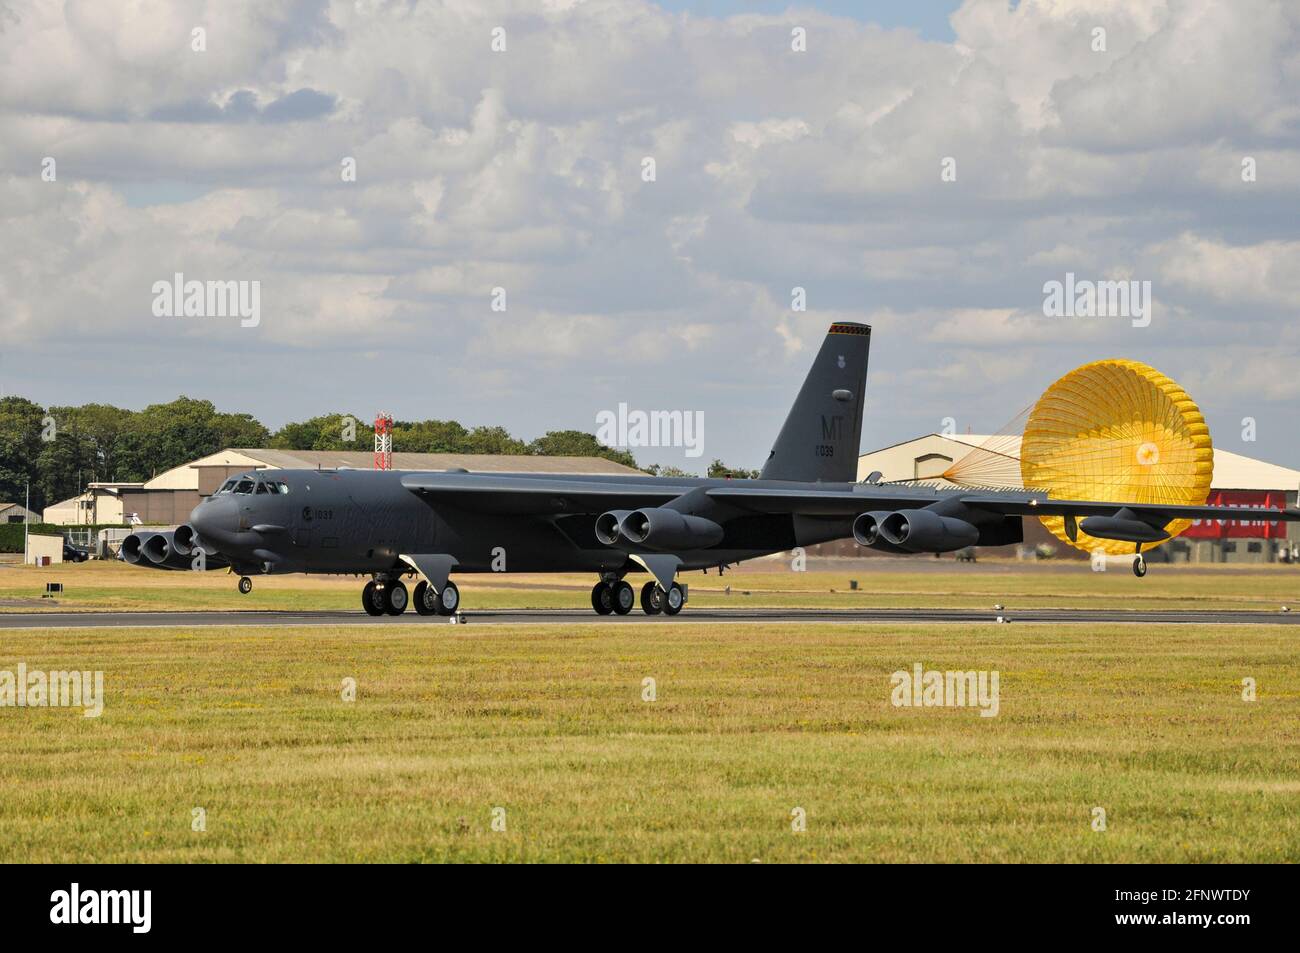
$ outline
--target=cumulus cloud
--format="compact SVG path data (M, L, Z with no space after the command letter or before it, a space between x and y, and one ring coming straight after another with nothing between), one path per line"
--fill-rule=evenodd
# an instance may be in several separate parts
M110 400L137 405L191 392L276 423L338 404L504 424L522 434L591 425L598 410L618 403L707 409L713 419L706 455L759 464L818 340L831 319L875 321L866 444L882 444L933 428L947 415L976 430L995 429L1057 375L1088 359L1118 354L1148 360L1185 383L1203 405L1260 418L1260 445L1242 449L1300 465L1300 453L1279 434L1293 388L1300 253L1289 211L1300 179L1300 13L1283 1L968 0L952 18L953 44L797 7L783 14L716 18L668 12L647 0L185 0L123 4L6 0L0 7L0 324L10 344L0 387L49 401ZM1158 310L1151 327L1045 318L1042 285L1066 274L1152 280ZM255 330L217 319L154 318L150 287L177 272L202 280L260 280L264 318ZM1245 388L1223 363L1227 354L1269 387ZM807 30L807 52L790 48L794 26ZM508 311L492 311L493 288L507 289ZM791 311L793 288L804 288L809 310Z

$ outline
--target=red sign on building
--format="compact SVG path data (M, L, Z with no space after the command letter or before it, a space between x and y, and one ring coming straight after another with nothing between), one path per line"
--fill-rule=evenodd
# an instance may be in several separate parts
M1182 535L1188 538L1203 539L1222 539L1255 538L1263 539L1286 538L1286 523L1275 521L1227 519L1215 520L1196 520ZM1206 505L1221 506L1260 507L1284 509L1286 504L1286 493L1279 491L1211 491Z

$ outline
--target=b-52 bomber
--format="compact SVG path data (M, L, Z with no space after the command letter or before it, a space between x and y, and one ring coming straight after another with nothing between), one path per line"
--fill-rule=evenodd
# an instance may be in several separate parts
M193 509L188 523L166 532L137 531L125 539L119 556L133 565L180 570L228 568L240 575L240 592L252 590L252 575L278 573L352 574L368 576L361 602L370 615L401 614L411 602L421 615L453 615L461 608L453 574L508 572L590 572L599 577L591 592L591 606L599 614L632 612L639 596L627 577L645 573L638 600L646 615L679 614L688 597L677 577L683 572L727 567L748 559L852 536L862 546L898 554L943 553L975 546L1001 546L1023 541L1023 516L1063 516L1067 532L1134 544L1133 572L1146 575L1142 546L1168 538L1169 523L1191 519L1300 520L1300 508L1286 510L1051 498L1050 492L856 481L871 328L842 321L831 326L757 480L641 476L338 469L253 471L231 479ZM402 578L417 580L410 594Z

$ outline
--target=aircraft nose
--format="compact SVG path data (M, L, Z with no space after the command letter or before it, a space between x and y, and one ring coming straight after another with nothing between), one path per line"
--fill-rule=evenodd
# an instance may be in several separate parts
M231 505L232 501L219 497L214 497L200 503L191 511L189 523L200 537L214 542L229 541L238 530L238 517L237 508Z

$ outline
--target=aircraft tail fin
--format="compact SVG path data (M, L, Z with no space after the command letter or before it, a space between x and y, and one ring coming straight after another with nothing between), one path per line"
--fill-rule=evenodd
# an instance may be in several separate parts
M860 444L871 329L865 324L838 322L831 326L761 472L761 479L815 482L855 482Z

